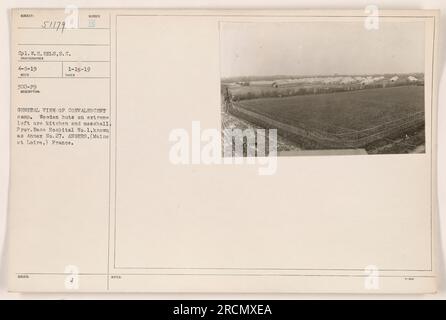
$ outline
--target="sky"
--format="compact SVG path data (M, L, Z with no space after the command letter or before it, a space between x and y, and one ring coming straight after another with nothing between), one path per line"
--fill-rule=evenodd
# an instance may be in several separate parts
M424 72L425 31L423 22L388 22L380 21L378 30L367 30L362 22L224 22L220 25L221 77L288 75L319 75L346 74L374 74Z

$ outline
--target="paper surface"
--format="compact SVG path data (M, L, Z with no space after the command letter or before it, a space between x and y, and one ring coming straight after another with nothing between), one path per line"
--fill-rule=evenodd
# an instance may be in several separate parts
M323 292L426 293L435 291L436 156L436 47L438 15L436 11L381 11L375 17L361 11L202 11L71 9L17 9L12 11L11 94L11 178L9 215L10 291L253 292ZM231 129L277 129L277 139L269 132L255 131L255 139L265 136L268 154L261 156L260 139L253 146L258 157L246 157L249 147L236 157L223 155L222 130ZM277 140L276 157L271 146Z

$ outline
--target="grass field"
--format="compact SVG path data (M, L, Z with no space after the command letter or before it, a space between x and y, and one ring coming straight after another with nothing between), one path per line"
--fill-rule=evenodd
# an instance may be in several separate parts
M233 115L261 127L277 129L279 134L291 141L295 142L296 146L304 150L352 149L363 148L369 153L404 153L411 152L424 144L424 86L401 86L395 87L357 90L353 91L272 98L251 99L231 102L228 110Z
M409 87L399 87L372 89L324 94L296 96L277 98L270 98L246 100L238 102L241 107L291 125L300 125L309 129L320 130L329 133L341 133L362 130L376 126L424 111L424 86L411 86Z

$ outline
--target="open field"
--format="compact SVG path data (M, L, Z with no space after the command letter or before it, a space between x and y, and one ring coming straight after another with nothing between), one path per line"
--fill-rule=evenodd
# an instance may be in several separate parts
M402 117L424 111L424 87L395 87L389 88L373 89L325 94L296 96L291 97L256 99L242 101L237 104L248 110L272 117L293 125L298 123L311 129L322 130L332 133L340 133L352 130L361 130L380 125L385 122L396 120Z
M233 101L229 110L231 114L266 128L277 128L280 135L295 141L296 145L304 149L328 149L366 148L369 153L395 153L395 149L405 153L424 144L424 86L401 86L385 88L368 89L322 94L292 96L277 98L268 98ZM394 147L397 142L405 147Z

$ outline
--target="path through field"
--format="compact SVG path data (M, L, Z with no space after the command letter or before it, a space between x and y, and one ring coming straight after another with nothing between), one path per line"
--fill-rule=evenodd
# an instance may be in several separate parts
M229 129L239 129L243 130L251 128L252 129L264 129L249 122L238 118L226 112L222 111L221 113L222 121L222 130ZM295 143L291 141L280 136L277 136L277 151L278 153L282 152L297 151L301 150Z

